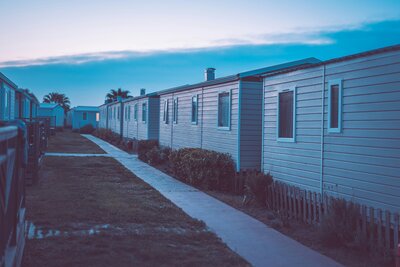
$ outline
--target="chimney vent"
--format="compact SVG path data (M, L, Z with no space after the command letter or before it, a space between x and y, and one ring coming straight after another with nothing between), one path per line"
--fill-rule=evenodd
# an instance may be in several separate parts
M215 68L207 68L205 71L205 81L210 81L215 79Z
M142 88L141 90L140 88L140 96L144 96L146 93L146 89Z
M117 102L121 102L122 100L122 96L117 96L117 100L116 98Z

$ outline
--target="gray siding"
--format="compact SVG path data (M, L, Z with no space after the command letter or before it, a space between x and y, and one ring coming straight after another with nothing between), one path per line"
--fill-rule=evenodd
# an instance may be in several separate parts
M154 139L158 139L158 135L159 127L158 121L159 111L158 112L159 99L155 98L143 97L145 98L134 99L130 101L124 102L124 112L126 107L130 107L130 119L124 116L123 121L123 137L132 139L143 140ZM147 104L147 114L146 121L142 121L142 106L143 102ZM138 107L138 113L137 120L135 120L134 115L134 107L137 103Z
M262 130L262 108L263 104L262 100L263 90L262 82L249 82L241 81L241 92L240 107L241 111L240 120L240 169L260 169L261 162Z
M115 133L120 134L121 134L121 119L122 110L121 106L122 106L120 102L115 102L113 103L108 105L108 109L109 115L112 109L112 115L108 120L108 128ZM118 114L117 110L119 106L120 110L120 115L119 120L117 114Z
M107 113L107 105L103 105L99 107L99 116L100 114L99 123L99 128L107 128L107 118L108 120Z
M238 87L239 81L230 83L188 90L167 94L160 95L160 145L167 146L177 149L185 147L197 147L230 154L237 164L238 161ZM217 127L218 109L218 94L222 92L231 92L231 125L230 130L222 130ZM198 124L191 124L191 97L198 94ZM178 123L173 123L173 99L178 97ZM169 123L167 124L163 121L164 109L164 101L169 98Z
M159 138L159 115L160 111L159 109L160 101L159 97L154 97L156 98L149 98L148 111L148 139L153 139L158 140Z
M321 165L323 161L323 172L322 189L328 193L380 208L399 211L400 207L400 70L400 51L373 55L326 65L326 76L323 84L323 67L306 69L270 77L264 78L264 113L263 166L264 172L270 172L277 179L305 188L317 191L321 190ZM276 141L276 128L277 90L297 86L296 143L281 143ZM328 81L342 78L343 93L342 104L342 133L327 133L328 96ZM323 150L321 155L322 87L325 91Z

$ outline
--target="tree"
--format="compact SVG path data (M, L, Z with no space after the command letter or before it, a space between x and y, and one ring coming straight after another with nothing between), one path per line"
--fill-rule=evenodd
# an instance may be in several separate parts
M107 100L110 101L114 101L119 97L123 98L123 99L131 97L132 96L128 94L131 92L127 90L123 90L120 88L118 88L118 90L111 89L109 93L106 96Z
M64 110L65 114L66 113L70 110L70 101L68 97L63 94L55 92L51 92L43 97L43 102L46 103L55 103L60 104L60 105Z

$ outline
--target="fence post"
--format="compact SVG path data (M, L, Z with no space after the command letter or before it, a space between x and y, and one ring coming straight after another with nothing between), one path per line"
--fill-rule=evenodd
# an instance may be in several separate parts
M391 212L387 211L385 213L385 247L387 251L390 251L390 224L391 218L390 213Z
M302 191L303 199L303 222L306 223L307 221L307 206L306 191L304 190Z
M365 241L367 237L367 217L366 210L367 210L365 205L362 205L362 234Z
M289 213L288 211L289 218L290 220L293 216L291 215L293 215L292 204L292 186L289 186L288 189L288 207Z
M374 245L375 241L375 223L374 208L372 207L370 207L369 212L369 216L370 220L369 225L369 233L370 233L369 237L371 245Z
M321 223L322 219L322 202L321 204L322 200L321 193L318 193L318 220L319 224Z
M399 232L399 215L400 214L396 213L394 215L394 228L393 226L394 232L393 230L394 234L393 238L394 244L393 246L394 250L395 256L399 257L400 255L397 255L399 242L398 238Z
M309 190L307 193L308 197L308 223L311 224L312 222L312 194Z
M383 210L379 209L377 211L377 223L378 223L377 227L378 242L378 246L379 248L383 248L382 227L382 211Z

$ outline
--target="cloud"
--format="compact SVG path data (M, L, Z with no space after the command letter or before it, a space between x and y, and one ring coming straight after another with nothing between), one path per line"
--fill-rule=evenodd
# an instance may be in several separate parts
M65 64L70 65L109 60L128 59L142 57L159 54L176 53L181 53L212 50L217 49L229 48L237 46L250 45L313 45L318 46L334 44L337 41L332 37L335 33L348 32L358 30L368 30L368 26L375 24L370 22L356 25L349 25L337 27L305 29L299 28L289 32L272 33L248 36L239 36L235 38L227 38L212 40L207 43L203 43L198 45L191 45L190 47L176 48L172 47L164 50L132 51L132 50L89 53L42 58L21 60L16 60L0 62L0 68L11 67L19 67L58 64Z

